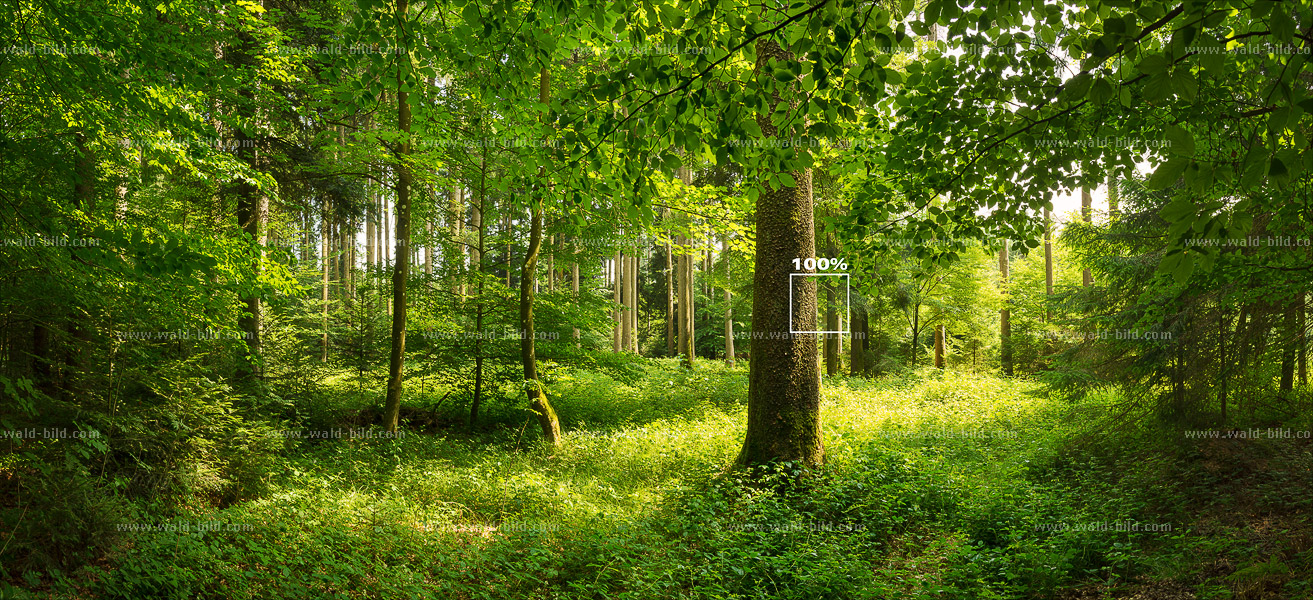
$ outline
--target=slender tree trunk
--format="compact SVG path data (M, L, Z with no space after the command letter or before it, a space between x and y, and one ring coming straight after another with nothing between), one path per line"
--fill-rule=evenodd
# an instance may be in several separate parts
M403 90L404 75L399 65L396 75L398 114L398 129L402 132L403 140L398 149L397 171L396 238L395 264L392 276L393 296L393 311L388 384L383 424L389 432L396 432L398 425L403 386L407 309L407 282L409 277L411 237L410 225L411 213L411 203L410 198L412 179L408 160L412 152L411 131L411 112L409 104L409 92ZM408 16L408 0L397 0L396 14L398 31L402 31Z
M866 370L865 359L865 351L867 344L866 333L863 328L863 321L865 313L865 308L856 305L853 309L853 322L850 328L851 332L850 341L850 375L855 376L864 375Z
M1307 312L1307 301L1306 296L1302 291L1299 295L1299 302L1297 308L1297 328L1298 332L1297 345L1297 358L1298 380L1301 385L1308 385L1308 335Z
M1088 187L1082 187L1081 191L1082 207L1082 219L1087 224L1092 224L1092 200L1091 193ZM1092 286L1092 274L1090 268L1084 268L1082 276L1083 282L1083 286L1088 288Z
M725 315L724 325L725 329L725 351L726 363L731 368L735 366L735 356L732 302L732 297L730 285L730 259L728 234L722 240L722 260L725 265L726 284L724 289Z
M840 333L826 333L824 346L825 350L826 376L835 376L841 372L841 358ZM838 292L835 282L838 278L828 276L823 278L826 288L826 331L838 331L840 326L839 317L835 304L838 299L836 296ZM838 253L834 241L831 236L827 245L827 255L833 257Z
M1115 175L1109 173L1108 180L1108 190L1107 195L1109 220L1112 220L1119 216L1119 202L1120 192L1117 179Z
M452 248L447 267L452 274L457 276L457 282L453 285L452 292L459 297L463 296L464 280L461 273L465 256L465 248L461 240L463 233L463 188L458 185L455 185L448 190L448 204L446 217L448 226L448 233L452 241Z
M735 462L743 466L782 460L818 465L825 461L820 419L820 377L815 334L790 334L791 330L816 331L817 305L815 277L801 277L789 303L793 258L815 258L815 235L810 168L791 173L797 187L773 187L763 182L756 210L757 230L753 303L753 332L772 334L752 340L750 353L747 427L743 446ZM799 84L795 83L785 90L774 92L768 109L756 117L764 136L775 137L778 131L769 116L781 102L795 105ZM768 38L757 42L757 72L764 70L770 58L789 62L795 57Z
M1221 411L1221 421L1219 425L1225 427L1227 420L1228 389L1229 377L1228 368L1230 364L1227 359L1227 349L1226 340L1228 331L1227 322L1227 310L1219 300L1218 334L1219 358L1218 368L1219 390L1219 399Z
M934 367L940 369L944 369L946 365L945 346L945 336L946 334L944 325L937 325L934 330Z
M580 279L578 258L579 250L576 246L573 253L574 259L571 264L571 290L574 303L578 305L579 301ZM581 348L580 335L580 329L576 326L572 328L572 336L575 342L576 348Z
M1279 397L1284 400L1289 400L1293 389L1299 333L1297 329L1298 321L1298 306L1293 300L1284 311L1284 326L1286 342L1283 346L1281 354L1281 363Z
M321 292L322 326L320 339L321 355L321 362L326 363L328 359L329 329L330 274L331 234L330 220L331 206L331 201L326 198L323 202L321 221L321 259L322 279Z
M1054 292L1054 276L1052 246L1052 229L1051 214L1048 208L1044 210L1044 247L1045 269L1046 301L1046 322L1052 322L1052 310L1051 306L1052 296Z
M472 208L472 218L471 223L477 233L477 247L471 254L472 265L475 269L477 288L477 303L475 309L475 373L474 392L469 415L469 428L472 432L477 423L482 400L483 369L484 357L483 331L485 314L484 294L485 284L484 258L486 254L486 229L483 216L486 193L486 154L481 162L480 183L477 199Z
M622 284L623 270L621 263L622 253L618 250L612 259L611 276L611 283L613 290L613 302L615 307L613 313L614 328L613 333L613 352L620 352L624 346L623 330L625 321L624 316L624 308L621 288Z
M1000 311L1000 336L1001 360L1003 373L1007 376L1013 376L1013 363L1010 321L1010 289L1009 254L1010 240L1005 240L999 252L1000 285L1002 289L1003 307Z
M673 263L673 257L671 245L669 241L664 246L665 254L666 308L666 339L667 355L672 357L676 355L675 348L676 335L675 330L676 319L675 310L674 277L675 269ZM667 223L671 216L669 209L663 209L662 223Z
M534 301L533 284L536 279L536 267L542 239L544 198L548 192L544 168L540 168L541 190L531 201L531 224L529 245L526 251L520 283L520 307L521 353L528 396L532 409L537 416L545 439L552 447L561 444L561 435L559 421L546 393L538 379L536 368L533 307ZM550 86L548 70L544 65L540 73L540 103L548 103Z
M635 253L629 257L629 291L628 331L629 344L628 351L634 354L639 354L638 325L638 281L639 259L636 247Z

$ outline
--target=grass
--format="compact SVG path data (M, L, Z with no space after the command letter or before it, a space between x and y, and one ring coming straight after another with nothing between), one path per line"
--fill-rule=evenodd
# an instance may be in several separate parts
M1036 598L1163 597L1185 588L1200 598L1296 597L1308 591L1308 444L1203 444L1204 452L1156 429L1104 434L1102 415L1115 396L1095 393L1078 405L1048 397L1040 384L971 374L924 371L881 380L833 378L822 386L827 467L815 472L784 463L754 474L725 470L739 448L745 420L745 372L709 363L688 374L669 361L652 361L632 386L589 372L562 372L550 389L567 434L561 448L545 448L534 430L507 420L491 433L411 435L398 440L340 439L295 442L265 496L220 510L176 515L174 523L220 523L217 531L141 531L106 564L39 583L51 596L123 598ZM1117 531L1127 523L1170 525L1171 531ZM1225 483L1244 493L1245 501L1216 491ZM1241 512L1220 498L1247 503Z

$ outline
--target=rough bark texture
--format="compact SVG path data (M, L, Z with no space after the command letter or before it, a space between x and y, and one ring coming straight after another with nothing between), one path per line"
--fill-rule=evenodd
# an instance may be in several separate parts
M408 100L409 93L402 90L403 76L399 67L396 76L398 111L398 127L406 138L398 149L397 174L397 197L395 209L396 240L395 263L392 275L393 303L389 373L383 423L389 432L395 432L398 426L404 371L404 358L406 338L407 298L407 286L410 264L410 227L411 207L410 196L412 177L406 162L412 151L412 144L409 138L411 127L411 113ZM408 12L408 0L398 0L396 11L398 30L402 28Z
M747 427L744 442L736 461L740 466L783 460L819 466L825 460L820 421L819 367L815 334L790 334L790 329L816 331L817 311L816 278L802 276L793 291L792 314L789 307L793 258L815 258L815 244L810 169L791 172L797 186L776 188L763 184L756 210L756 242L752 331L759 336L752 340L750 353ZM770 39L757 42L757 70L765 69L767 59L790 60L794 57ZM765 136L775 136L778 132L769 115L780 102L793 102L776 91L769 110L759 114L757 121ZM790 97L797 94L797 82L783 90Z

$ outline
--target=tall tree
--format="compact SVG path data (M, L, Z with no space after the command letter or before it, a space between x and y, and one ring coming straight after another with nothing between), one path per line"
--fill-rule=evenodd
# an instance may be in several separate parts
M1013 348L1011 332L1010 303L1010 293L1009 254L1010 240L1004 240L999 251L1000 288L1003 296L1003 305L1000 311L999 325L1000 329L1000 350L1003 373L1007 376L1013 376Z
M523 263L520 284L520 312L521 354L528 397L531 407L538 419L545 441L554 446L561 444L561 432L558 418L538 377L536 362L534 308L534 293L533 286L536 279L536 268L543 235L544 207L545 198L549 192L544 167L539 172L540 182L530 199L530 236ZM544 65L540 72L540 102L545 105L549 102L550 83L548 67Z
M817 465L825 461L820 418L819 364L814 334L791 334L791 330L816 331L817 319L817 291L815 277L799 277L793 285L793 259L815 258L815 247L810 167L783 174L775 174L762 184L756 211L756 246L753 305L753 329L754 335L750 350L747 428L737 464L749 465L781 460ZM776 137L781 131L770 115L779 109L797 106L800 84L799 77L783 80L769 95L765 108L755 119L765 138ZM795 55L770 38L756 41L756 72L772 72L771 64L794 62ZM791 308L789 291L793 287Z
M409 46L407 36L409 13L408 0L397 0L395 11L398 46L407 49L406 53L399 55L395 77L397 108L397 122L402 138L397 148L395 165L397 178L395 224L395 262L392 275L393 304L389 369L383 424L389 432L395 432L398 426L403 388L407 309L407 285L409 276L411 237L410 229L412 172L409 162L414 150L411 137L412 120L409 96Z
M730 283L731 271L729 244L729 237L727 233L722 239L722 247L721 258L725 266L725 282L724 291L725 313L724 321L725 355L726 362L729 367L735 367L735 353L733 319L732 298Z

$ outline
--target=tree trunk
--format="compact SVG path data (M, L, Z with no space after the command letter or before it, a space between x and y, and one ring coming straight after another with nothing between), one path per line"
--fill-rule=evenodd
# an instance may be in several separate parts
M1082 218L1085 223L1092 225L1092 200L1091 193L1088 187L1082 187L1081 191L1082 207ZM1083 286L1088 288L1092 286L1092 274L1090 268L1084 268L1082 276L1083 282Z
M1306 296L1302 291L1299 295L1299 302L1297 308L1297 329L1298 333L1297 344L1297 358L1298 380L1301 385L1308 385L1308 340L1307 307Z
M1107 196L1109 221L1115 219L1119 214L1119 200L1120 192L1117 179L1115 175L1109 173L1108 180L1108 189Z
M1012 351L1010 320L1010 312L1009 267L1009 253L1010 241L1005 240L999 252L1000 285L1002 293L1003 307L1000 311L1000 342L1001 360L1003 373L1007 376L1013 376Z
M321 362L327 362L328 358L329 330L329 302L330 278L331 230L330 225L331 201L325 199L323 203L321 221L321 263L322 277L321 294L322 326L320 339L321 355Z
M614 306L613 315L613 352L621 352L624 341L623 337L624 321L623 316L624 308L621 288L622 284L623 269L621 265L622 254L618 250L614 255L611 265L611 283L613 291L613 302Z
M671 245L668 241L664 246L665 252L666 308L666 341L667 355L672 357L676 355L675 348L676 337L675 332L675 324L676 318L675 311L674 276L675 272ZM663 224L670 219L670 209L663 209Z
M1279 398L1286 400L1290 399L1294 381L1296 362L1296 352L1298 345L1298 338L1299 334L1297 330L1298 318L1298 306L1293 300L1284 312L1284 326L1286 342L1283 346L1281 354L1281 360Z
M866 333L864 329L864 322L865 308L859 307L853 307L853 321L850 327L850 376L864 375L866 370L865 359L865 352L867 345Z
M638 249L635 247L635 253L629 257L629 267L628 272L629 278L628 301L628 336L629 342L628 351L634 354L639 354L638 326L638 276L639 264Z
M731 368L735 366L735 357L732 302L732 297L730 285L730 259L728 239L728 235L722 239L722 260L725 264L726 284L724 290L725 312L725 350L726 364Z
M793 258L815 258L815 237L810 168L790 173L798 187L777 187L763 183L756 210L756 242L752 332L770 335L752 340L749 363L748 415L744 443L735 463L749 466L779 460L794 461L813 466L825 462L820 420L819 367L814 334L790 334L790 330L816 331L817 311L816 278L802 276L789 304ZM770 116L781 102L795 105L799 84L794 82L784 93L774 92L769 109L758 114L757 120L764 136L775 137L778 131ZM793 60L793 55L768 38L757 42L757 72L766 69L768 59Z
M399 65L396 75L398 114L398 129L402 132L403 140L398 148L397 175L397 193L395 219L395 264L392 276L393 296L393 309L389 373L383 423L388 432L395 432L398 426L404 373L407 307L407 286L410 263L410 229L411 207L410 199L412 176L407 163L413 147L410 139L411 125L411 111L409 105L409 92L403 91L404 76ZM398 32L403 30L405 21L408 17L408 0L398 0L396 10Z
M1046 301L1046 314L1045 318L1046 322L1052 322L1052 317L1051 298L1054 292L1054 277L1052 247L1052 231L1051 214L1048 208L1044 210L1044 247L1045 269Z
M471 253L471 261L475 271L477 286L477 302L475 308L475 371L474 392L471 404L468 424L471 431L476 427L482 400L483 369L484 359L483 331L485 314L484 295L485 280L484 275L484 259L486 247L486 229L483 217L484 200L486 196L486 155L479 171L481 178L477 201L473 204L471 223L477 234L477 246Z
M945 336L946 334L944 325L937 325L934 330L934 367L938 369L944 369L946 365L945 348Z
M520 309L521 353L528 396L532 409L537 416L545 439L551 446L558 446L561 441L559 421L546 393L538 379L536 363L533 306L534 302L533 286L536 279L536 267L542 240L544 198L548 192L544 168L540 168L539 175L542 180L538 194L531 198L531 222L529 242L522 268L520 286ZM547 67L543 67L540 72L540 103L548 103L550 85Z

